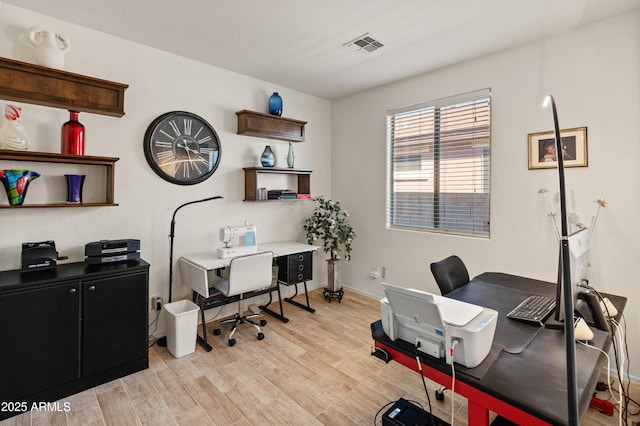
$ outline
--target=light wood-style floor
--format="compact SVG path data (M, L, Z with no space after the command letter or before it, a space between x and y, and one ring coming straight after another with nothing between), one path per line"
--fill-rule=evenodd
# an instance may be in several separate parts
M325 302L320 289L311 292L311 305L318 310L313 314L288 304L283 307L291 322L285 324L267 315L268 324L263 329L265 340L257 341L253 327L243 326L237 334L237 344L233 347L227 346L225 333L220 336L209 335L215 349L208 353L198 346L193 354L176 359L165 348L154 346L150 349L150 365L149 369L66 398L71 411L27 413L4 421L2 425L135 425L140 424L163 425L330 425L373 425L375 420L380 424L379 410L401 397L418 402L424 407L428 407L421 380L416 373L394 362L387 364L371 356L370 323L379 319L379 301L347 291L342 301ZM438 386L427 380L434 414L450 423L450 392L446 393L445 402L434 401L433 392ZM589 409L583 425L616 425L618 417L610 417ZM466 425L466 404L464 398L456 397L454 403L455 425ZM638 389L634 386L634 397L638 400Z

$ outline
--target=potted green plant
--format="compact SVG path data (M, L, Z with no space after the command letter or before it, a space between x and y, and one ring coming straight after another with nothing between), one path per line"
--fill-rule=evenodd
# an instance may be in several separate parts
M346 261L351 260L352 242L356 234L349 222L349 213L341 208L340 202L325 199L322 196L314 198L316 205L310 217L305 220L304 227L308 243L311 244L317 240L322 240L324 252L329 253L331 258L327 259L328 265L328 290L331 292L341 292L342 288L339 273L340 252Z

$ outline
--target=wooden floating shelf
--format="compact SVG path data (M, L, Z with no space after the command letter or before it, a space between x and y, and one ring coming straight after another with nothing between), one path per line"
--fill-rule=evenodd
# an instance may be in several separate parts
M120 204L114 203L53 203L49 204L31 204L15 206L7 205L0 205L0 209L13 209L36 208L65 208L69 207L73 208L82 207L106 207L117 206Z
M0 150L0 160L32 161L35 162L60 163L75 164L102 165L112 165L120 158L110 157L75 155L64 154L49 152L25 151L11 150Z
M247 110L237 111L237 134L294 142L301 142L305 140L305 124L308 122Z
M119 117L124 116L124 93L128 85L81 75L37 65L4 58L0 58L0 98L8 100L46 106Z
M260 202L267 201L271 202L276 201L292 201L309 200L307 199L262 200L258 200L258 174L288 174L297 175L297 193L309 195L310 193L310 175L313 171L300 169L287 168L249 167L247 168L243 168L245 177L245 197L244 201L251 201Z
M76 164L106 167L106 180L105 184L106 198L105 203L61 203L39 204L30 204L18 206L4 205L0 205L0 208L36 208L83 207L119 206L114 201L115 170L115 163L120 159L113 157L87 156L70 155L46 152L7 150L0 150L0 160L25 161L64 164Z

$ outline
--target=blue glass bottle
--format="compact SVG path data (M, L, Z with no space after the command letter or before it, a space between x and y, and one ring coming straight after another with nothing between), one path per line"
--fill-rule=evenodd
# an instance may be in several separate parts
M269 114L279 116L281 116L283 107L283 104L282 99L278 93L279 92L274 92L270 97L268 102L269 106Z
M263 167L274 167L275 165L275 155L269 145L267 145L261 155L261 163Z

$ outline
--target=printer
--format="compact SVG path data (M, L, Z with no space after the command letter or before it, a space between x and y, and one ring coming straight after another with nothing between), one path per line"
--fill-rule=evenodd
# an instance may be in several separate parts
M469 368L477 367L490 352L497 323L498 311L419 290L400 287L386 283L382 283L386 297L380 300L381 318L384 332L392 340L400 339L413 344L423 353L439 358L445 358L447 364L455 362ZM452 359L450 349L456 339L457 341Z

